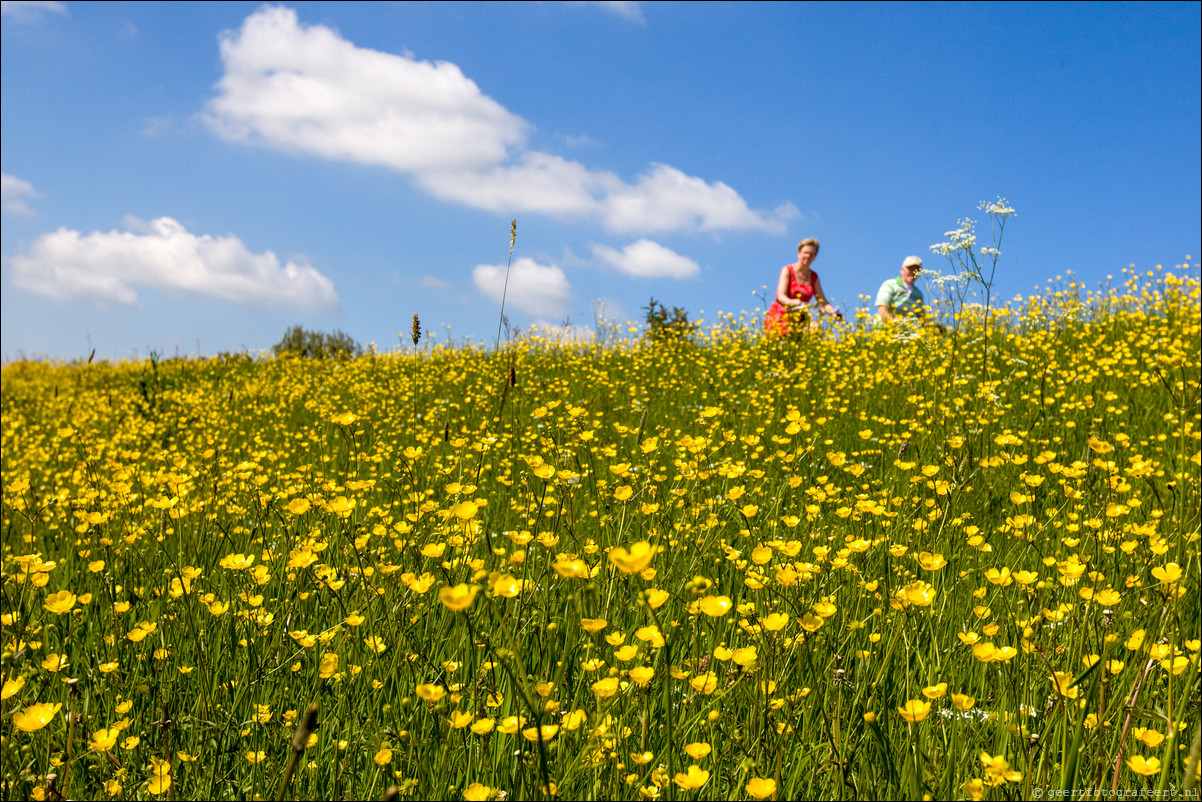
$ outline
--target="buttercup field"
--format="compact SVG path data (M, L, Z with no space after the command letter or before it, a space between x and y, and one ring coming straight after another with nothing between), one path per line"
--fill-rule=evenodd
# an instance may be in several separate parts
M0 800L991 800L1198 799L1202 745L1202 271L1202 3L333 2L136 3L3 0L0 28Z
M76 364L16 363L3 367L3 784L12 798L379 798L389 790L413 798L1015 798L1072 788L1181 789L1198 782L1199 280L1188 264L1183 271L1149 271L1092 291L1068 279L1015 306L964 306L943 333L842 323L796 339L771 338L735 319L703 332L614 337L607 344L565 345L531 336L493 348L424 348L416 328L396 350L345 360L219 358Z

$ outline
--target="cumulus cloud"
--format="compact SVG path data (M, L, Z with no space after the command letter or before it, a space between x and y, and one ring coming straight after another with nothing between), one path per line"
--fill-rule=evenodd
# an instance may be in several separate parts
M172 218L164 217L148 222L127 218L128 231L94 232L86 235L64 228L40 237L24 252L11 259L14 285L51 297L93 300L127 305L137 302L137 287L149 287L177 294L198 295L250 306L289 306L314 311L333 311L340 305L331 280L309 265L289 262L283 266L273 252L251 253L237 237L196 236Z
M702 230L761 230L783 234L787 220L799 215L796 208L787 203L768 215L751 210L734 189L721 182L708 183L702 179L690 176L668 165L655 164L632 185L625 185L608 194L604 201L606 226L615 231L669 231L696 228Z
M626 275L638 278L660 278L687 279L696 277L700 271L699 265L693 260L655 242L645 239L640 239L619 251L610 247L597 244L593 245L593 254L604 263Z
M581 163L550 154L534 151L522 154L512 165L499 165L487 170L425 171L417 175L420 184L434 196L504 214L538 213L563 219L598 222L615 233L650 233L676 231L760 230L782 234L788 220L799 215L790 203L768 214L752 210L734 189L721 182L710 183L664 164L654 164L631 185L612 172L588 169Z
M218 137L292 152L391 168L413 176L420 187L440 199L507 214L534 212L563 219L595 222L615 232L761 230L779 234L798 211L789 203L771 212L753 210L731 186L687 175L669 165L653 164L631 184L612 172L589 168L579 162L525 148L531 125L487 96L454 63L426 61L357 47L326 26L301 26L294 10L269 6L248 17L239 31L223 33L219 49L226 70L205 110L204 121Z
M6 19L17 22L34 22L39 20L46 14L58 14L63 15L67 13L65 5L61 2L55 2L32 0L3 0L0 4L0 14Z
M390 167L404 171L484 168L504 159L510 147L522 144L528 124L488 97L451 62L432 63L357 47L325 26L301 26L293 9L269 6L248 17L239 31L223 33L219 46L226 72L217 85L218 95L208 103L205 120L213 131L226 139L248 141L322 157Z
M26 198L37 198L38 194L30 183L5 173L0 173L0 203L5 211L18 214L31 215L35 212L26 202Z
M478 290L489 298L499 303L504 296L506 305L543 318L555 318L563 316L568 310L572 300L571 286L563 271L557 265L542 265L529 258L521 258L512 263L506 288L506 265L478 265L473 271L473 281Z

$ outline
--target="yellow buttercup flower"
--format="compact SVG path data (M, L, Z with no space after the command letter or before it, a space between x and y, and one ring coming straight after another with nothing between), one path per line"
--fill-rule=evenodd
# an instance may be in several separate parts
M249 555L238 553L227 555L220 560L220 566L229 570L248 570L253 564L255 560L254 555Z
M439 685L431 684L419 684L416 688L417 695L427 702L434 703L442 699L446 693L446 688Z
M500 732L507 735L514 735L523 727L526 722L526 716L508 716L502 720L497 729Z
M561 724L564 730L573 731L579 729L587 720L587 712L581 708L564 715Z
M1018 782L1022 780L1022 773L1013 769L1002 753L991 757L987 752L982 752L980 758L984 773L984 782L987 786L994 787L1010 782Z
M1078 688L1073 686L1074 678L1072 672L1054 672L1052 677L1057 693L1066 698L1071 699L1076 699L1078 695Z
M576 558L570 558L565 555L560 554L552 566L559 576L565 579L577 578L588 579L591 574L589 567L583 560Z
M735 663L745 668L749 668L754 667L758 659L758 651L755 645L741 648L734 650L732 658Z
M480 507L475 502L468 500L456 504L452 510L455 517L464 522L469 521L475 517Z
M947 562L943 555L937 553L933 554L925 551L919 554L917 559L924 570L931 571L936 571L946 566Z
M648 605L654 609L658 609L670 598L670 594L665 590L652 588L644 591L644 598Z
M47 671L53 673L68 667L69 663L65 655L54 654L50 654L47 658L42 661L41 665Z
M25 680L22 676L15 679L4 681L0 695L0 700L6 700L10 698L20 691L25 684Z
M68 612L75 606L77 599L76 595L67 590L63 590L47 596L43 606L48 611L55 614L63 614Z
M114 728L112 729L102 729L95 732L91 735L90 742L90 749L97 751L107 752L115 747L120 733L119 729Z
M717 618L725 615L732 607L732 602L730 598L726 596L707 596L699 601L698 605L700 609L705 615Z
M527 582L506 573L498 578L492 585L493 595L505 598L513 598L520 595ZM558 563L555 566L558 572Z
M650 666L640 666L630 670L628 673L630 679L640 686L646 686L654 676L654 668Z
M307 513L311 507L310 503L307 499L301 498L294 498L286 505L285 509L292 514L298 516Z
M62 707L61 703L54 704L36 704L14 714L12 719L14 726L24 732L31 733L42 729L52 720Z
M439 594L440 600L446 608L454 612L461 612L466 610L471 606L480 590L479 586L464 584L453 586L445 586L440 589Z
M493 793L493 789L478 782L474 782L462 791L463 798L469 802L482 802L489 799Z
M629 550L622 547L614 547L609 554L610 562L627 574L641 573L648 566L658 550L647 541L641 541L632 545Z
M710 776L709 772L695 765L689 765L687 772L677 773L672 780L683 790L695 790L705 785L708 781Z
M765 616L761 619L761 623L765 630L772 632L776 632L782 630L787 624L789 620L788 614L780 613L772 613Z
M896 708L902 719L909 723L920 723L928 716L931 706L929 702L924 702L920 700L910 700L902 707Z
M614 656L618 661L628 661L637 657L639 649L637 645L629 644L615 651Z
M170 788L172 784L172 779L169 771L170 763L165 763L162 771L156 771L147 783L147 791L153 795L161 795L167 792Z
M549 742L554 739L560 729L559 725L553 725L549 724L538 727L534 727L522 730L523 737L528 741L534 743L539 741L541 735L541 740L545 743Z
M801 618L799 622L803 629L810 633L815 632L824 625L824 619L813 615L809 613L805 613Z
M777 785L775 779L767 778L753 777L745 787L746 792L751 796L757 799L764 799L772 796L776 793Z
M1167 585L1173 585L1180 580L1183 574L1181 567L1175 563L1168 563L1167 565L1154 567L1151 572L1154 578Z

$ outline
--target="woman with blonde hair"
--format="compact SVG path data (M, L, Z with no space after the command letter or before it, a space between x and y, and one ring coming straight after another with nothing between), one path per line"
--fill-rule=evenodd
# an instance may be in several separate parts
M781 336L801 332L808 322L807 306L815 301L823 312L838 317L838 312L825 296L818 274L810 268L818 253L819 241L813 238L807 238L798 243L798 261L782 267L779 275L775 299L765 318L765 329L770 334Z

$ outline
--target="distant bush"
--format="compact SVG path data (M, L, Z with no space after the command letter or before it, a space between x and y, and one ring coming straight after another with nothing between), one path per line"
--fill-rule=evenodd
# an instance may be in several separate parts
M329 358L351 358L359 356L362 352L361 346L349 335L339 330L329 333L309 331L298 325L294 325L287 330L281 340L272 347L273 354L278 357L287 354L304 358L322 359Z
M697 330L697 323L689 321L687 313L682 307L674 307L670 310L652 297L647 307L643 307L645 314L645 321L647 326L646 337L653 340L686 340Z

